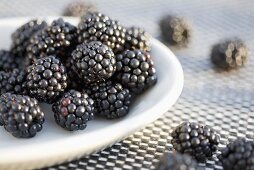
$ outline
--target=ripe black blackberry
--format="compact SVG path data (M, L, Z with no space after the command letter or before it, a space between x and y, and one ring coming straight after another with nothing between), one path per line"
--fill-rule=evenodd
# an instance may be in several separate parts
M166 153L161 157L158 165L156 169L159 170L193 170L197 169L197 162L190 157L189 155L176 153L175 152L173 153Z
M95 11L97 10L95 6L93 4L86 2L80 1L76 1L78 2L73 2L67 5L67 6L63 13L64 16L69 16L80 17L84 15L88 12Z
M137 49L149 52L151 50L150 43L150 36L146 31L141 28L137 27L131 27L126 30L125 49L133 50Z
M181 47L185 47L189 44L191 36L191 32L190 25L184 18L176 17L178 16L167 15L160 20L160 23L159 23L162 35L162 38L171 45L175 45Z
M185 153L190 155L194 157L199 161L201 162L205 162L206 158L211 157L216 150L220 141L220 136L211 128L205 125L198 124L196 123L184 122L175 128L171 134L173 139L171 141L175 150L181 153Z
M94 115L94 102L86 93L82 93L78 91L74 90L70 90L64 94L63 97L53 104L52 108L53 110L56 123L60 125L62 127L70 131L81 130L85 129L88 121L93 119Z
M28 67L27 71L27 75L26 79L27 79L26 85L27 91L31 96L37 99L41 102L52 103L62 94L67 87L67 78L66 69L60 61L59 59L54 56L50 56L42 58L36 60L34 64Z
M41 21L36 19L33 19L19 27L11 36L12 40L11 50L14 55L20 57L25 58L26 54L26 50L27 46L29 43L29 39L38 32L47 27L47 23L45 21Z
M10 72L0 71L0 94L7 93L7 92L17 94L25 94L27 93L25 87L26 78L26 74L25 72L18 69L15 69Z
M29 138L35 136L37 132L41 131L42 127L42 125L44 122L44 114L41 110L36 99L32 98L28 96L11 94L10 93L6 93L0 96L0 124L2 124L6 130L14 136L18 138Z
M116 56L116 71L115 76L118 81L129 89L136 94L140 94L141 93L148 88L156 84L157 80L156 70L154 66L154 64L151 58L149 53L141 51L142 50L135 50L133 51L127 50L123 52L123 53Z
M221 155L219 155L219 159L222 163L224 169L227 170L253 170L254 168L254 141L247 141L246 139L242 138L241 138L229 143L224 149L223 147Z
M27 51L28 57L32 60L50 55L56 55L60 58L66 58L66 54L69 54L69 51L73 50L73 49L77 44L77 40L76 27L67 22L66 22L61 18L58 19L53 21L50 26L49 26L45 29L42 30L35 35L31 38L28 46L27 47Z
M123 88L123 86L122 85L118 83L114 83L110 81L106 81L108 82L103 82L99 84L93 84L91 85L89 90L85 91L94 99L95 103L95 113L100 116L109 119L114 119L122 117L128 114L130 103L131 105L132 96L130 92L127 88Z
M10 71L14 69L19 68L19 66L20 62L21 62L19 58L15 57L10 51L2 50L0 50L0 71Z
M75 70L72 64L71 63L71 57L70 57L64 62L64 66L65 64L68 79L67 80L67 89L65 90L69 90L74 89L79 91L86 87L84 87L84 83L81 82L83 81L79 78L78 74L73 70Z
M75 50L72 53L72 58L71 63L73 66L74 71L78 74L85 84L88 84L96 82L100 82L104 81L109 78L113 75L116 69L116 62L114 54L111 49L107 46L98 41L93 41L89 43L84 43L77 46Z
M78 39L79 43L94 41L100 41L111 48L112 48L113 52L116 53L120 52L124 49L125 37L126 29L121 26L117 21L111 19L107 16L103 14L96 12L89 12L84 16L82 17L80 22L78 25L78 31L77 29L78 35Z
M212 49L211 56L212 62L217 66L223 69L232 69L240 67L244 65L247 59L248 55L248 49L246 45L242 40L238 39L234 39L230 40L226 40L220 43L214 45Z

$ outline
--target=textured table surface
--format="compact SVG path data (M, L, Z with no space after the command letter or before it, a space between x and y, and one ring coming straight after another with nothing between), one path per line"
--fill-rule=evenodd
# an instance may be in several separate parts
M192 24L193 34L193 38L189 47L185 49L170 48L177 56L183 67L185 78L185 83L183 92L180 98L173 108L166 113L158 120L120 142L98 153L87 156L79 160L48 168L51 170L60 169L64 170L77 169L154 169L159 157L166 151L172 150L169 133L171 129L183 121L197 121L205 123L213 127L220 132L223 147L227 142L239 137L253 138L254 128L254 60L252 55L254 40L254 1L248 0L241 1L235 0L206 1L200 0L185 1L183 0L130 0L126 1L120 0L93 0L92 2L97 6L100 11L114 18L119 19L125 26L137 25L143 27L155 37L159 38L158 20L165 14L171 13L178 14L187 18ZM214 69L210 61L210 54L211 46L222 39L230 37L239 37L246 41L249 46L251 54L249 59L245 67L238 70L234 70L229 72L222 72ZM25 0L21 1L13 0L0 0L0 17L33 16L60 15L65 6L72 1L68 0ZM215 157L204 164L199 165L205 169L223 169Z

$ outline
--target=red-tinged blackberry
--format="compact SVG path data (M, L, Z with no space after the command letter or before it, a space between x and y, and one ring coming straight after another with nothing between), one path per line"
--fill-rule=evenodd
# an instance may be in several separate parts
M96 6L90 3L81 1L75 1L77 2L72 2L69 4L67 6L63 13L64 16L69 16L80 17L84 15L88 12L95 11L97 10Z
M242 138L240 138L230 143L224 148L223 148L221 152L222 152L220 156L219 154L219 159L222 163L224 169L227 170L254 170L254 141L247 141L246 139Z
M25 72L18 69L15 69L10 72L0 71L0 94L7 93L7 92L17 94L25 94L27 93L25 87L26 78L26 74Z
M212 157L213 153L217 150L219 142L220 142L220 136L211 128L205 125L203 125L196 123L184 122L175 128L171 134L172 138L172 143L175 150L181 153L189 154L190 155L197 159L198 161L203 162L207 159L206 158Z
M45 21L41 21L36 19L33 19L19 27L11 36L12 40L11 50L14 55L20 57L25 58L26 54L26 47L28 46L30 38L38 32L47 27L47 23Z
M150 44L150 40L151 36L144 30L142 28L136 27L131 27L126 30L125 48L126 49L133 50L137 49L149 52L151 49Z
M198 166L196 161L192 159L189 155L176 153L175 152L173 153L166 153L161 157L157 167L156 169L159 170L196 170Z
M140 50L135 50L133 51L127 50L123 52L123 53L116 56L116 71L115 76L118 81L126 87L136 94L140 94L148 88L156 84L157 80L156 70L154 66L154 64L148 52L144 52Z
M27 79L26 85L27 91L31 96L35 98L41 102L52 103L62 94L67 87L67 76L66 69L60 61L59 59L54 56L49 56L47 57L41 58L36 60L35 63L27 68L27 75L26 79Z
M130 92L127 88L123 88L123 86L122 85L118 83L114 83L110 81L106 81L108 82L103 82L99 84L93 84L91 85L89 90L85 91L94 99L95 103L95 113L100 116L109 119L114 119L122 117L128 114L130 103L131 105L132 96Z
M0 50L0 71L10 71L14 69L19 68L19 63L20 65L21 60L13 55L10 51L2 50Z
M58 124L65 129L70 130L68 131L82 130L86 128L87 124L87 122L93 119L94 115L94 102L86 93L77 91L75 90L70 90L64 94L62 98L61 98L53 104L52 108L53 110L56 123Z
M58 19L53 21L50 26L49 26L45 29L42 30L35 35L31 38L28 46L27 47L27 51L28 57L32 60L50 55L56 55L60 58L66 58L66 54L69 54L69 51L73 50L73 49L77 44L77 40L76 27L67 22L66 22L61 18Z
M232 69L237 68L243 66L246 62L248 55L248 49L246 45L242 40L238 39L233 39L231 40L226 40L220 43L214 45L212 49L211 56L212 61L216 66L221 68L224 69Z
M191 36L191 32L190 25L184 18L176 17L178 16L167 15L160 20L160 23L159 23L162 35L162 38L171 45L175 45L181 47L185 47L189 44Z
M29 138L35 136L37 132L41 131L43 123L44 123L44 114L41 110L36 99L23 95L18 95L7 93L4 94L0 96L0 124L4 125L4 128L10 133L14 136L18 138Z
M126 29L121 26L117 21L111 19L107 16L103 14L96 12L89 12L84 16L82 17L80 22L78 25L78 31L77 29L78 35L78 39L79 43L94 41L100 41L111 48L115 54L124 50L125 38Z
M73 66L74 71L76 72L86 85L87 84L105 81L113 75L116 69L116 63L115 56L111 49L107 46L98 41L93 41L89 43L84 43L80 45L78 45L74 51L72 53L72 58L71 63Z

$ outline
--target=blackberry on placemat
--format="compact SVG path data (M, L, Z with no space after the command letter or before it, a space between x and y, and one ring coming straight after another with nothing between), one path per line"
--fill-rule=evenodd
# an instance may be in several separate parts
M175 128L171 134L172 138L172 139L171 143L173 144L173 148L177 151L181 153L189 154L195 158L200 162L205 162L205 160L213 155L216 150L217 152L218 145L220 141L220 137L213 129L208 126L192 122L184 122Z
M197 162L190 157L191 156L184 154L180 154L175 152L173 153L166 153L161 157L159 162L156 168L158 170L196 170L197 166Z
M162 38L171 45L173 45L181 47L185 47L189 44L191 36L191 32L190 25L185 19L180 17L171 15L167 15L162 18L159 23L162 35Z
M238 68L242 66L246 63L248 57L248 53L249 51L246 45L242 40L238 39L234 39L230 40L226 40L220 43L214 45L212 49L211 56L212 61L216 66L221 68L224 69L233 69Z
M224 149L223 147L221 155L219 155L219 159L222 163L224 169L227 170L253 170L254 168L254 141L247 141L246 139L242 138L241 138L229 143Z
M63 13L64 16L69 16L80 17L84 15L86 15L87 12L95 11L97 10L96 6L88 2L78 1L74 2L70 2L72 3L68 4Z

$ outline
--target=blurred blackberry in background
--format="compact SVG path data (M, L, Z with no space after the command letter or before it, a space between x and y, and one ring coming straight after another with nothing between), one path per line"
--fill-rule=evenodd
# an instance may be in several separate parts
M97 7L92 4L87 2L81 1L75 1L77 2L72 2L66 6L66 7L63 13L64 16L69 16L80 17L84 15L88 12L90 11L90 12L98 10L95 8Z
M129 107L131 103L132 96L130 92L127 88L123 88L122 84L112 82L110 81L106 81L108 82L103 82L99 84L93 84L89 86L90 88L91 89L85 91L94 99L95 103L95 113L100 116L109 119L114 119L122 117L128 114L129 110Z
M84 43L77 46L75 50L72 53L72 58L71 63L75 72L76 72L83 81L86 85L87 84L104 81L112 76L116 69L116 62L114 54L111 49L107 46L98 41L93 41L89 43Z
M116 80L136 94L140 94L148 88L156 84L157 80L156 70L154 66L154 64L151 58L149 53L141 51L142 50L135 50L133 51L127 50L123 52L123 53L116 56L116 71L115 76Z
M87 15L86 15L82 17L80 22L78 25L78 31L77 29L78 35L78 39L79 43L94 41L100 41L104 44L112 48L113 52L116 53L123 51L125 42L125 37L126 29L119 24L118 21L110 19L109 17L103 14L96 12L88 12Z
M165 153L160 159L159 163L156 169L159 170L193 170L197 169L197 162L190 157L189 155L183 154L184 155L177 153Z
M33 97L37 99L41 102L52 103L59 98L62 93L64 92L67 87L67 78L66 69L60 61L59 59L58 59L54 56L49 56L47 57L41 58L36 60L34 64L28 67L27 72L27 80L26 84L27 92Z
M42 127L42 125L44 122L44 114L41 110L36 99L28 97L29 96L18 95L7 93L4 94L0 96L0 124L4 125L4 128L10 133L14 136L18 138L29 138L35 136L37 132L41 131Z
M151 36L144 30L142 28L136 27L131 27L126 30L125 49L133 50L137 49L149 52L151 49L150 44L150 40Z
M24 58L26 57L26 49L28 44L31 37L43 29L44 29L47 27L47 23L45 21L41 21L36 19L33 19L19 27L11 36L12 40L11 49L12 53L16 56Z
M181 47L185 47L189 44L191 36L191 30L190 25L184 18L176 17L178 16L167 15L160 20L160 23L159 23L162 35L162 38L171 45L173 45Z
M58 19L53 21L50 26L49 25L46 29L42 30L35 35L31 38L28 46L27 47L27 51L28 57L32 60L33 60L44 57L50 55L55 55L61 59L62 60L67 57L66 54L68 55L74 48L77 44L77 40L76 27L67 22L66 22L61 18Z
M10 72L0 71L0 90L1 94L9 92L9 93L20 94L25 94L27 93L25 87L26 78L26 74L25 72L18 69L15 69Z
M212 49L211 56L212 61L216 66L221 68L224 69L232 69L237 68L243 66L246 62L248 55L248 51L249 51L246 45L242 40L238 39L234 39L230 40L226 40L220 43L214 45Z
M56 123L60 125L62 127L70 131L78 130L82 130L86 128L87 124L88 121L93 119L94 115L94 102L86 93L82 93L78 91L74 90L71 90L64 94L62 98L53 104L52 108L53 110Z
M11 70L19 68L19 66L21 63L21 59L16 57L9 51L4 50L0 50L0 71L11 71Z
M189 154L195 158L200 162L205 162L206 158L212 157L213 153L217 150L218 145L220 141L220 136L211 128L205 125L203 125L196 123L184 122L175 128L171 134L172 138L173 138L171 142L173 144L173 148L177 151L181 153Z
M219 159L222 163L224 169L227 170L253 170L254 168L254 141L246 141L246 139L241 138L229 143L224 149L223 147L221 155L219 155Z

